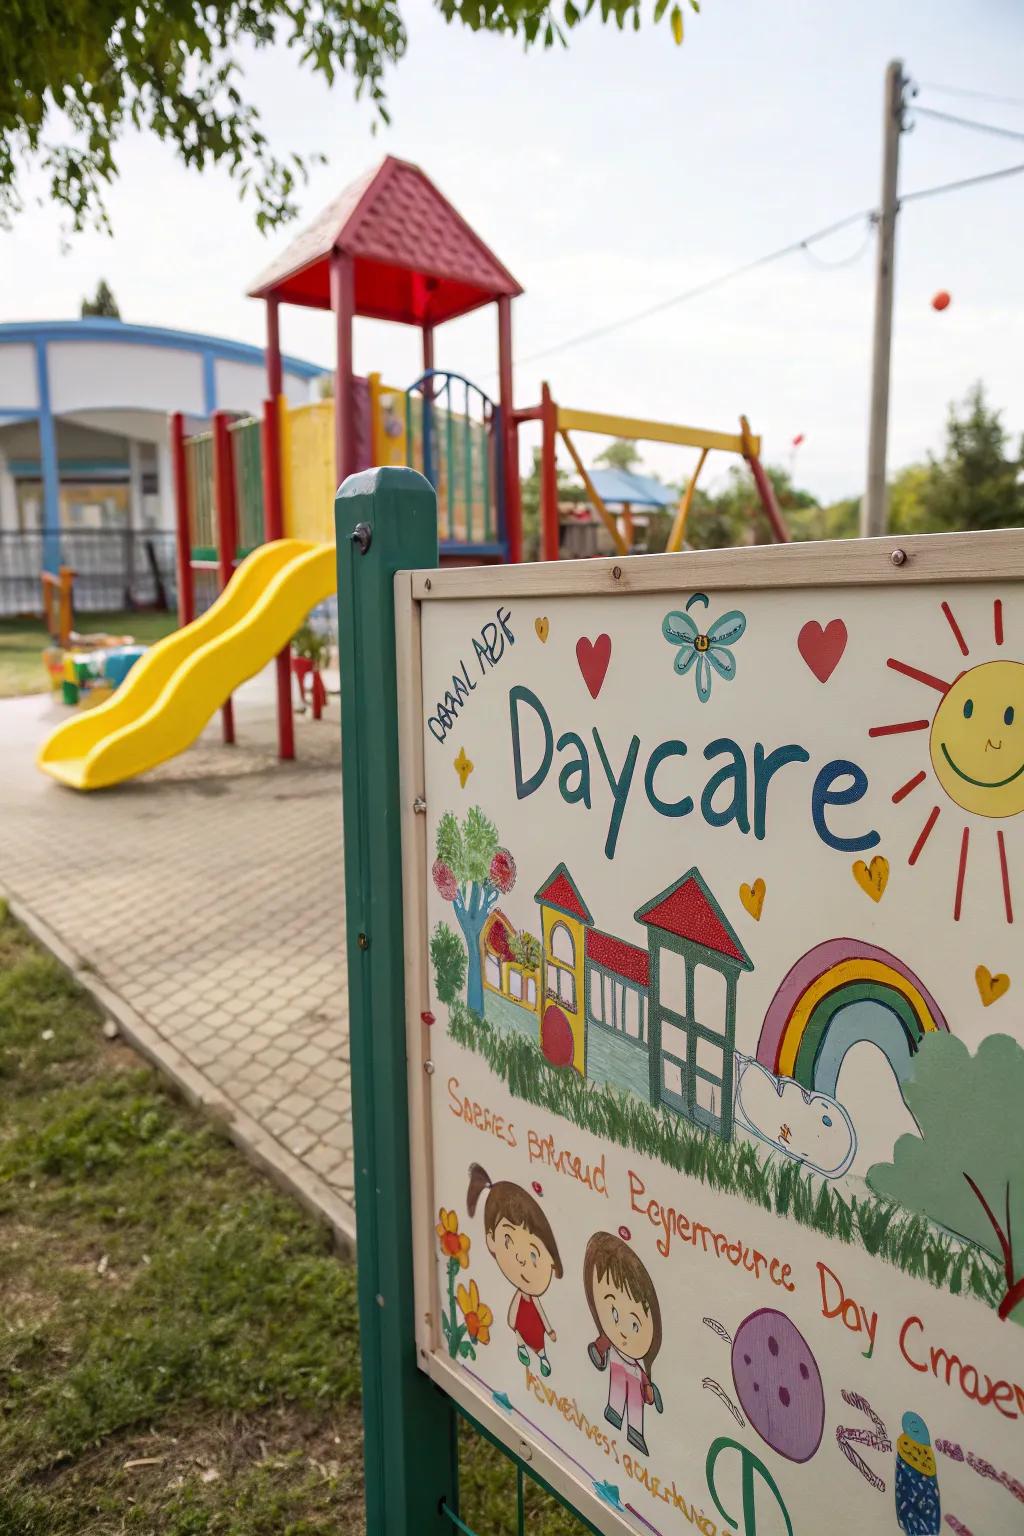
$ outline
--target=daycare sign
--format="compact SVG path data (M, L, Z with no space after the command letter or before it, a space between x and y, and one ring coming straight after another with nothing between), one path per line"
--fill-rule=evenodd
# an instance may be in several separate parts
M686 587L673 560L664 587L597 598L569 571L556 597L502 579L456 600L457 584L421 604L422 744L427 812L427 1028L431 1197L417 1241L430 1251L434 1373L501 1417L503 1435L578 1488L589 1518L610 1530L787 1532L1008 1533L1024 1529L1024 975L1016 910L1024 900L1024 592L1006 576L966 583L761 585Z

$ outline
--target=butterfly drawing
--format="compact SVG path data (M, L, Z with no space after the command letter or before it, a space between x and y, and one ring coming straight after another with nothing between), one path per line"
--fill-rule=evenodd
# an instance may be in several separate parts
M662 634L669 643L680 648L674 662L674 670L681 676L694 670L697 695L702 703L710 699L714 674L729 682L736 676L736 661L731 647L744 635L747 620L740 610L731 610L713 621L703 632L689 611L699 601L707 608L711 601L705 593L695 593L687 602L685 611L675 610L668 613L662 623Z

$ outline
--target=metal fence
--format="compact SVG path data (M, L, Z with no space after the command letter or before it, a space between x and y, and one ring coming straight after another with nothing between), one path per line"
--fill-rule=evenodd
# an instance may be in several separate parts
M177 601L174 532L103 529L64 530L60 535L59 562L75 570L74 606L77 613L109 611L148 607L175 608ZM44 536L41 532L0 531L0 616L42 615L40 574L43 567Z

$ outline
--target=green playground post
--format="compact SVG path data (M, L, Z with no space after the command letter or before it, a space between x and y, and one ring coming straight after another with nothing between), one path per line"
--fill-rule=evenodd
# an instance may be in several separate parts
M450 1536L443 1507L458 1508L454 1405L416 1367L407 1094L397 687L393 580L397 570L437 567L437 496L428 481L413 469L382 467L348 477L336 496L345 883L364 1437L366 1529L376 1536Z

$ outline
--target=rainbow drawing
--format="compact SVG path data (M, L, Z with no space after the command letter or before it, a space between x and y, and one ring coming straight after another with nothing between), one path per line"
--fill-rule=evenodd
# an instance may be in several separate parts
M834 1097L843 1060L850 1047L864 1041L875 1044L886 1057L901 1085L924 1033L948 1028L942 1012L919 978L898 958L882 948L853 939L837 938L817 945L796 962L781 983L765 1015L755 1058L777 1076L794 1078L802 1087Z

